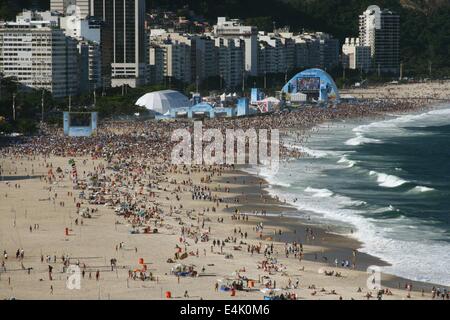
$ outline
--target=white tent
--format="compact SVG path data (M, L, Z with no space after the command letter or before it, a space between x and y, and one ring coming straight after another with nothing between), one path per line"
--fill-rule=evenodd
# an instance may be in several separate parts
M268 103L276 105L280 103L280 100L274 97L269 97L265 99L260 101L261 102Z
M136 105L144 107L149 110L153 111L160 114L165 114L171 111L169 109L176 108L189 107L190 103L189 99L178 91L170 90L164 90L162 91L157 91L148 93L141 97L137 100Z

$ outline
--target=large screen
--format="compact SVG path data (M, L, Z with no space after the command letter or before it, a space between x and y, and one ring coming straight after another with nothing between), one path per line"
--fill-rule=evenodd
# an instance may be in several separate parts
M316 77L305 77L297 79L299 80L297 84L299 93L300 92L310 92L319 91L320 89L320 78Z
M75 127L90 127L91 125L91 113L71 113L70 116L70 126Z

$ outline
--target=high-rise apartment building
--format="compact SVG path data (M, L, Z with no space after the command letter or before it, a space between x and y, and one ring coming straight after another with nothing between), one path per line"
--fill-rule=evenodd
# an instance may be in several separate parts
M214 39L208 36L199 34L185 34L173 32L167 32L163 29L152 29L149 38L150 44L149 55L152 81L158 81L161 77L161 68L156 64L161 60L160 55L164 57L163 61L165 65L164 70L164 76L173 77L187 83L199 83L210 77L218 76L217 55ZM171 69L174 70L178 69L181 72L167 72ZM166 65L167 63L173 67Z
M339 63L339 41L328 34L320 32L314 33L306 33L296 34L289 32L280 32L277 35L284 44L284 48L286 57L286 67L289 71L293 69L312 68L316 67L326 69L336 67Z
M166 57L166 50L162 47L157 44L152 44L151 42L149 49L149 82L152 84L160 84L164 82L165 73L166 67L165 69L165 64L167 60Z
M176 79L184 83L191 83L192 78L191 55L191 49L189 45L185 43L178 40L171 40L159 45L164 49L164 70L165 76Z
M244 40L237 38L229 39L231 38L215 38L215 45L217 49L217 57L219 70L219 74L226 88L234 88L241 85L244 74L244 61L245 57L244 44Z
M380 9L380 7L374 5L369 7L359 18L360 44L371 48L372 66L375 70L379 70L380 72L397 73L399 69L400 57L400 50L399 46L400 40L400 16L387 9Z
M218 76L219 72L217 62L217 55L216 50L215 43L214 39L208 36L200 35L194 37L194 45L193 49L195 52L195 66L196 64L195 73L196 79L202 81L208 78Z
M244 69L249 75L253 76L257 76L258 72L258 31L256 27L252 26L243 26L237 19L228 20L224 17L219 17L217 23L214 27L214 35L221 38L228 39L239 39L243 40L244 46Z
M320 61L319 66L325 70L330 69L339 65L339 59L340 47L339 40L332 37L331 35L320 32L316 33L317 39L320 44L319 48L320 52Z
M191 83L193 76L192 77L193 68L191 59L196 59L192 52L192 41L190 37L185 36L175 33L168 33L164 30L159 29L157 30L152 30L149 39L150 43L149 60L150 68L154 73L153 78L158 80L162 77L167 77L175 79L185 83ZM161 66L157 65L162 62Z
M77 45L80 55L79 65L80 71L80 92L84 93L102 87L103 83L102 82L101 70L102 62L100 42L101 38L101 23L91 18L82 18L78 15L72 14L60 18L60 26L66 35L78 41Z
M29 88L42 89L48 90L56 98L60 98L78 94L79 81L78 58L77 44L75 40L66 36L62 30L47 22L43 21L31 21L29 22L9 22L0 24L0 72L6 77L15 77L18 82Z
M258 74L271 73L283 73L287 71L286 54L286 49L283 43L279 37L268 35L259 35L258 38L259 45L258 68Z
M103 76L109 76L111 80L111 87L126 85L133 87L146 83L148 78L147 71L148 59L147 40L144 21L146 9L145 4L145 0L91 0L90 11L91 15L97 19L103 21L103 25L101 35L102 55L103 61Z

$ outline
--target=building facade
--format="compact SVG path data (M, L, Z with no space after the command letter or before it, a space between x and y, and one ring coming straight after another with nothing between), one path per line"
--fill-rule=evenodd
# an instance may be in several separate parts
M154 84L160 84L164 82L165 72L165 57L166 53L165 49L157 44L150 44L149 51L149 83Z
M279 37L272 36L268 35L260 35L258 38L259 45L258 68L258 74L271 73L283 73L287 71L286 49L284 44Z
M144 21L146 9L145 0L91 0L90 11L92 16L103 22L101 34L102 55L104 68L102 73L104 77L110 76L110 82L112 87L127 85L134 87L145 84L148 78L147 72L148 60L148 40L146 36L145 25Z
M217 54L214 39L209 36L201 35L197 35L192 38L193 40L193 44L192 49L193 57L191 60L195 68L193 68L193 76L195 77L194 81L203 81L211 77L215 77L219 75L218 63L217 58Z
M228 38L216 38L215 43L217 54L218 67L219 75L222 81L223 87L231 89L241 85L243 80L245 70L244 65L245 58L244 41L236 38L232 39Z
M185 83L191 83L192 79L192 57L192 43L191 38L175 33L168 33L163 30L157 29L159 30L152 30L150 34L149 64L153 80L160 81L166 77L175 79Z
M371 48L368 46L361 46L359 38L346 38L345 42L342 48L343 58L342 62L344 67L355 70L361 70L366 72L370 70L371 66Z
M374 69L384 73L398 73L400 61L400 16L387 9L382 10L377 6L370 6L359 18L359 36L361 45L371 47L372 66Z
M102 87L102 76L101 72L102 62L101 48L100 44L101 38L101 22L95 20L90 18L82 18L78 15L75 14L66 16L60 18L60 26L66 35L76 40L77 40L77 47L80 54L79 67L81 76L80 83L80 92L85 93Z
M244 52L244 66L245 70L249 75L253 76L257 76L258 72L258 31L256 27L252 26L244 26L236 19L228 20L224 17L219 17L217 23L214 27L214 35L217 37L227 39L239 39L243 40L244 46L243 48Z
M60 98L78 94L79 88L79 78L77 42L64 34L63 30L56 28L50 24L42 21L34 21L26 23L20 22L0 23L0 73L3 73L5 77L14 77L22 84L27 87L35 89L44 89L52 93L55 98Z
M82 18L86 18L86 17L90 16L90 0L51 0L50 3L50 10L58 12L62 14L67 14L69 9L73 9L74 7L78 8L78 10L77 14Z
M331 35L323 33L316 33L317 37L317 41L319 42L320 58L319 66L326 70L331 69L339 65L339 61L340 45L339 40L332 37Z

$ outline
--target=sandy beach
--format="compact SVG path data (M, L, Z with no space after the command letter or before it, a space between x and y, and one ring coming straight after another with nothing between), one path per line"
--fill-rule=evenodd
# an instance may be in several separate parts
M121 152L106 152L108 142L101 146L84 140L79 146L76 141L63 140L57 151L50 143L36 139L31 146L46 146L46 150L32 154L11 145L0 153L0 262L0 299L181 299L261 299L269 295L281 295L285 298L325 300L377 299L378 291L368 287L367 267L373 265L383 266L387 263L357 250L362 246L356 240L337 234L331 225L327 228L311 225L306 214L298 213L299 219L281 216L295 209L269 196L265 190L267 182L231 167L219 166L184 167L171 165L164 152L170 146L160 143L144 151L145 140L125 140L127 147L136 149L131 155L125 146ZM431 299L439 286L382 274L383 299ZM69 266L78 266L80 289L68 289ZM123 132L127 132L126 125L118 125L117 131L108 133L107 139L120 139ZM149 146L159 138L146 135ZM343 267L340 261L346 261L349 266ZM159 153L159 157L151 157L152 152ZM76 184L73 175L74 166L76 170Z
M304 242L305 257L301 262L293 257L287 259L284 254L284 243L295 238L302 242L305 228L299 221L252 216L245 221L231 219L231 214L225 211L225 205L220 205L215 213L210 212L203 216L202 211L212 205L207 202L190 200L188 193L181 194L180 205L195 211L190 218L182 214L163 217L165 221L158 223L158 234L129 234L130 226L108 209L100 206L91 219L85 219L83 224L75 225L76 207L72 197L67 196L71 182L64 178L51 186L52 190L38 178L23 180L13 180L1 183L1 235L2 249L6 248L10 255L6 261L7 272L1 274L1 298L15 297L21 299L156 299L165 298L165 292L170 291L174 297L184 298L184 290L193 299L260 299L264 296L258 289L251 292L239 291L234 298L228 293L214 291L216 280L235 279L235 273L257 280L269 275L256 267L263 258L261 254L248 255L246 248L248 244L274 245L275 257L285 270L271 273L269 278L276 283L277 288L286 288L290 278L293 283L299 278L299 288L291 291L296 293L299 299L351 299L363 299L367 291L365 284L368 276L366 272L332 267L323 261L323 256L330 255L351 258L352 248L357 248L357 243L321 232L316 233L317 239ZM233 243L227 242L222 251L216 246L211 253L211 244L187 239L186 248L190 255L181 263L194 266L199 273L198 277L181 277L178 284L178 278L170 273L173 264L165 262L174 256L175 246L179 243L179 219L186 226L197 226L197 218L206 216L210 220L204 228L211 228L211 238L223 240L234 236L234 227L248 233L248 238ZM66 286L67 274L63 273L61 256L68 254L72 263L86 264L86 275L82 281L80 290L69 290ZM219 186L231 188L230 193L218 193L219 196L239 197L241 193L232 191L240 188L239 179L245 177L247 184L252 184L251 177L231 172L209 187ZM12 163L15 174L22 175L31 170L31 163L35 164L35 175L46 175L43 159L31 161L21 159ZM141 269L138 261L142 258L155 279L151 281L133 280L128 277L128 270ZM155 200L161 203L161 208L168 211L175 203L165 199L166 193L160 191ZM67 158L52 158L45 161L55 166L67 167ZM361 267L378 261L372 257L360 256L357 260ZM321 268L343 273L341 278L332 277L319 273ZM79 172L91 169L101 161L88 160L88 165L79 167ZM254 226L262 222L265 226L261 240L254 230ZM393 289L391 298L406 298L406 291ZM24 259L14 258L15 249L24 248ZM244 205L257 208L257 199L249 199ZM111 272L110 258L118 259L117 268ZM49 282L48 265L54 266L53 280ZM50 256L50 263L40 261L41 255ZM169 183L160 187L170 190L177 187ZM222 180L239 178L233 185ZM2 159L2 168L8 172L7 162ZM123 248L116 251L115 246L123 241ZM174 175L170 178L183 179L187 176ZM224 218L224 223L216 223L218 217ZM95 275L100 270L100 279L96 282ZM421 298L419 293L412 293L413 298ZM65 227L70 229L69 235L65 236ZM275 204L268 202L265 207L270 208ZM231 254L234 258L226 259L225 254ZM281 229L282 235L274 234ZM362 288L363 292L357 293L358 288ZM34 231L35 223L40 226ZM64 202L64 208L58 203ZM56 263L52 260L56 254ZM316 289L307 289L314 285ZM292 230L299 230L295 235ZM337 294L330 294L333 289ZM55 193L58 197L53 201ZM85 159L75 159L80 162Z

